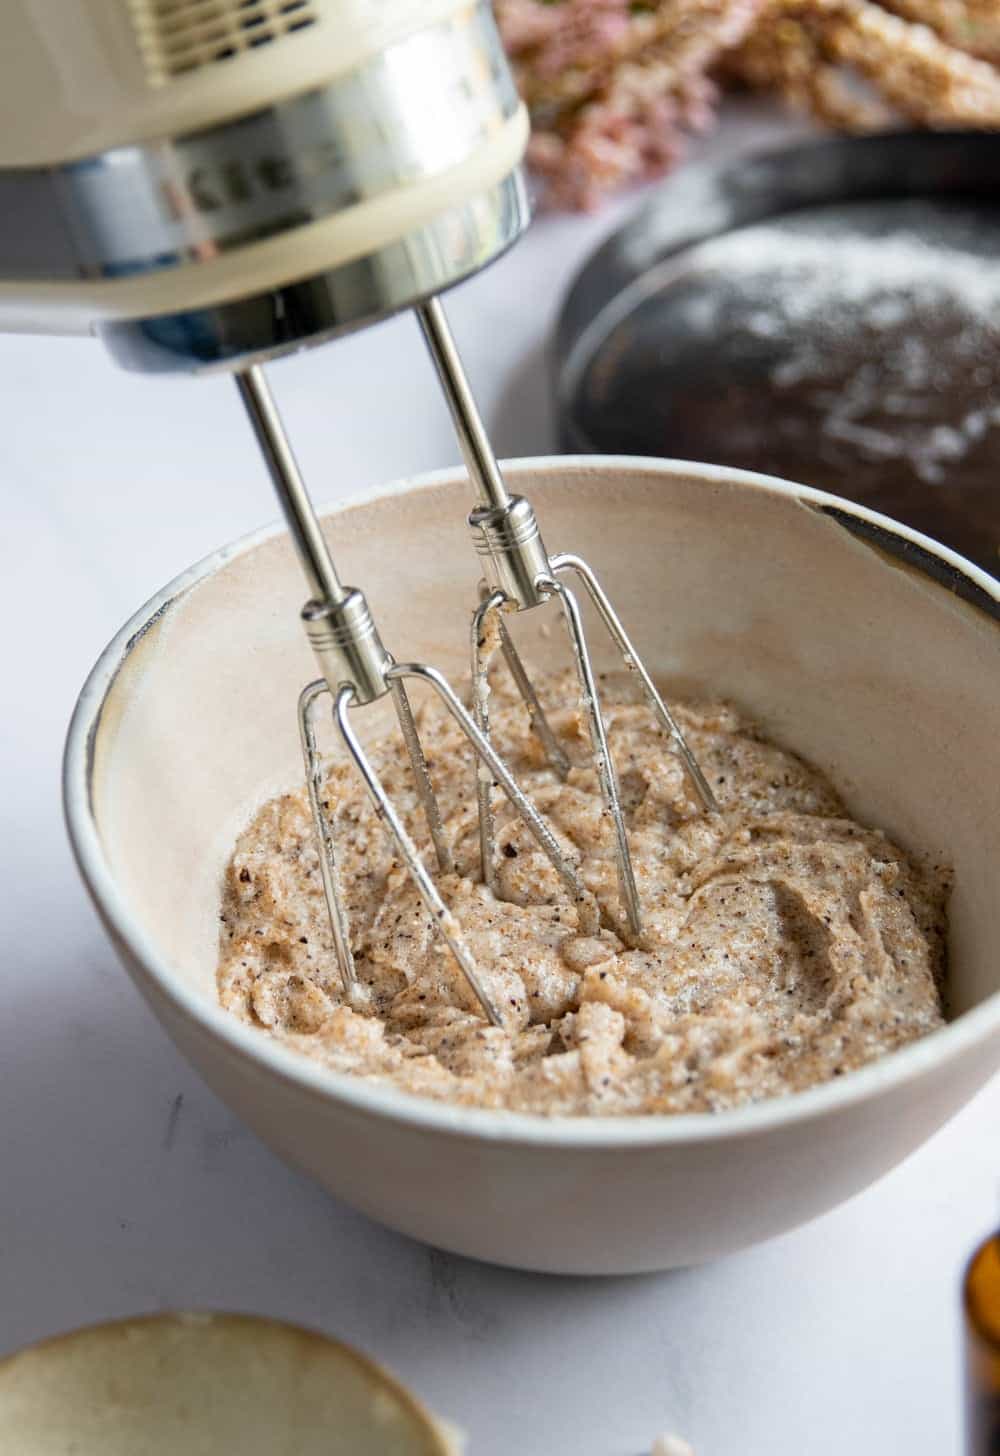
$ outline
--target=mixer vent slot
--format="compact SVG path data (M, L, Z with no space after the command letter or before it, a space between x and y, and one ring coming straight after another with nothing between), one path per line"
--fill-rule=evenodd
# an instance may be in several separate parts
M128 0L149 82L158 86L201 69L229 61L318 23L317 7L308 0Z

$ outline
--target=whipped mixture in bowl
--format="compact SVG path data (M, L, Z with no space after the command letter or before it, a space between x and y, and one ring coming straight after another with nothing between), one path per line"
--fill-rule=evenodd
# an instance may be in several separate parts
M355 773L342 763L331 766L324 794L332 815L361 993L351 1004L343 990L327 919L316 841L304 788L267 802L240 836L223 879L218 987L220 1000L233 1013L330 1068L456 1103L548 1115L660 1114L715 1111L803 1089L869 1063L942 1025L948 869L918 862L878 831L852 820L829 781L724 703L671 703L675 716L714 790L721 812L704 814L663 734L632 684L610 679L602 687L645 922L642 944L628 944L620 923L615 858L573 678L537 674L542 701L567 705L550 717L575 766L563 783L548 766L519 702L500 675L491 695L491 725L498 748L564 844L573 851L600 917L577 905L504 799L496 804L500 898L479 883L475 769L463 736L440 707L428 703L419 727L458 869L437 879L504 1021L490 1026L425 912ZM430 842L403 747L392 737L371 751L384 784L436 873Z

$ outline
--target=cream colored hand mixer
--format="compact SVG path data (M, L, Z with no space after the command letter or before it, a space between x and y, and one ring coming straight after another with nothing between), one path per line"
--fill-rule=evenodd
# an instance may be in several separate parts
M406 688L408 681L428 684L461 728L476 754L482 875L494 891L493 792L504 792L587 916L596 913L574 862L490 744L484 647L492 615L507 664L555 773L565 775L569 765L506 628L510 615L556 599L565 621L618 869L621 933L633 943L642 936L642 917L615 770L577 596L565 578L579 581L644 692L706 812L716 807L704 777L594 572L577 555L546 553L531 503L507 492L437 296L501 254L527 225L528 207L519 168L528 129L486 0L34 0L6 0L0 44L0 329L96 333L125 368L158 372L232 370L268 468L311 590L302 618L322 675L300 695L299 720L332 936L346 992L360 997L338 874L334 819L323 809L316 713L329 694L338 732L434 921L489 1020L501 1020L463 936L352 727L353 711L391 696L440 869L453 864ZM362 591L342 584L263 375L262 362L405 309L415 309L440 379L479 505L468 518L483 577L472 629L472 715L433 666L396 661L383 644Z

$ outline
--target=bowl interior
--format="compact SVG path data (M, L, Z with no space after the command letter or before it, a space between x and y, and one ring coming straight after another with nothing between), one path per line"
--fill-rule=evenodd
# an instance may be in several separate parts
M909 850L953 865L956 878L951 910L951 1013L957 1015L1000 989L1000 904L993 870L1000 857L1000 777L996 772L996 725L1000 720L1000 636L987 585L976 606L871 540L862 540L815 495L734 473L693 466L597 459L522 463L508 470L512 485L533 495L549 550L576 550L598 570L653 671L683 690L724 695L757 717L768 733L825 769L861 820L879 826ZM154 942L178 979L214 1003L219 874L238 829L267 794L302 778L295 709L298 692L316 673L297 618L306 593L290 545L279 535L231 553L147 621L110 685L93 743L92 806L107 863L128 912ZM457 679L467 671L468 625L478 572L464 522L471 498L465 478L456 472L411 489L389 492L329 514L328 523L344 577L365 587L386 642L397 658L429 660ZM515 632L531 663L566 661L563 634L549 631L545 609L518 620ZM378 705L357 715L360 727L374 733L387 722ZM592 624L598 666L615 665L599 626Z
M34 1346L0 1363L0 1430L17 1434L18 1456L214 1456L221 1452L263 1456L294 1450L297 1456L448 1456L454 1450L423 1409L385 1373L349 1348L310 1332L266 1320L235 1316L171 1315L96 1326Z

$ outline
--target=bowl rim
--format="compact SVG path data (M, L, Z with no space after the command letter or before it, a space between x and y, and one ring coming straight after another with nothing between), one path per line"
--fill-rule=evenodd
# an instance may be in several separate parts
M151 627L198 584L230 562L287 533L280 522L256 529L212 552L174 578L135 611L105 647L84 682L69 725L63 761L63 806L70 842L81 876L102 920L150 987L229 1052L263 1067L304 1094L424 1131L502 1144L623 1150L636 1147L702 1143L766 1134L779 1127L816 1120L907 1084L1000 1034L1000 989L931 1034L843 1078L799 1092L720 1112L596 1117L534 1114L449 1104L331 1069L284 1046L182 984L119 893L105 855L91 799L94 749L104 706L131 651ZM538 473L611 472L690 478L706 484L723 483L768 493L823 512L857 536L882 548L894 542L906 564L923 573L936 590L972 589L973 599L988 607L1000 632L1000 582L952 550L901 523L838 496L752 471L656 457L584 454L523 457L502 463L509 479ZM378 500L452 484L465 476L464 467L454 466L380 484L320 508L324 520Z

